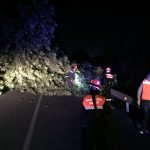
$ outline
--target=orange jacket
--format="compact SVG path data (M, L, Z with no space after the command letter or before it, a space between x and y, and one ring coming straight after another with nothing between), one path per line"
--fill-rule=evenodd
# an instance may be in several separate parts
M143 84L142 93L142 100L150 100L150 81L149 81L145 79L144 81L143 79L142 86Z
M88 94L90 95L86 95L83 100L83 105L86 110L91 110L95 109L92 98L92 95ZM105 102L105 97L104 97L101 95L97 95L95 96L97 109L103 109L103 106Z

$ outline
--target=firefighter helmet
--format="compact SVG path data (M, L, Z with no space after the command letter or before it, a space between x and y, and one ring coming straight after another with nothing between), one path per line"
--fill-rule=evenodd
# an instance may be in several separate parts
M95 88L100 88L101 84L101 83L98 79L94 79L90 81L90 86L97 87Z
M96 86L99 87L100 87L100 81L98 79L95 79L91 80L90 84L91 82L91 84Z
M108 67L104 70L106 70L106 73L110 73L111 71L111 69L112 68Z
M94 93L93 92L95 93L96 91L96 93L100 91L101 82L97 79L93 79L92 81L91 79L89 86L90 92Z

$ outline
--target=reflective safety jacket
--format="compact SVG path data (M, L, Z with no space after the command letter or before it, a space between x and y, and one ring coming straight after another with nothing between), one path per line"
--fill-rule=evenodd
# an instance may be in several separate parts
M109 73L105 74L106 76L106 78L111 79L113 79L113 75Z
M114 84L114 76L110 73L106 73L105 76L104 81L104 85L107 86L112 87Z
M91 110L96 109L94 106L93 102L92 95L86 95L83 100L83 105L86 110ZM106 100L104 99L106 98L101 95L97 95L95 96L96 104L97 109L103 109L103 106Z
M145 79L144 81L143 79L142 86L142 100L150 100L150 81L149 81Z

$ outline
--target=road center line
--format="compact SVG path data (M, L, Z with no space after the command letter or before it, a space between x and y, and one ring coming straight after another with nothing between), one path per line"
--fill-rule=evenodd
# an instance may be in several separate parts
M29 150L29 148L32 136L34 129L34 125L35 127L36 120L40 106L41 101L42 101L43 96L42 93L39 97L35 110L31 121L30 124L26 137L25 142L23 146L23 149L21 150Z

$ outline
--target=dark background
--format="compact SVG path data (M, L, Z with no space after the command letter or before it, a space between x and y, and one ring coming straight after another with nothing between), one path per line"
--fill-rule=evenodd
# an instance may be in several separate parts
M88 57L95 57L94 62L107 66L111 65L120 70L121 67L119 63L131 64L131 66L142 71L145 75L149 70L149 63L150 46L149 42L150 38L150 34L149 9L142 4L138 6L133 5L133 6L126 4L109 6L108 4L104 4L96 2L92 2L66 1L60 0L57 4L55 1L56 7L57 17L59 36L62 41L63 45L69 54L77 53L76 55L83 53L83 54L88 53Z
M149 13L149 9L144 6L136 7L130 7L130 5L112 5L110 8L110 5L96 2L95 1L91 2L74 0L70 1L64 0L51 0L52 4L54 4L56 9L55 15L58 26L56 32L56 36L69 54L74 52L79 49L86 51L90 57L99 55L103 55L110 51L113 53L117 53L117 55L121 53L130 53L130 55L142 55L149 50L150 31L149 27L150 25L149 18L150 20ZM12 1L4 0L0 0L0 11L1 15L4 14L7 16L15 17L16 13L16 7L19 3L26 4L32 0L16 0Z
M101 66L104 68L108 66L112 67L112 72L118 74L118 77L122 86L122 90L135 96L136 98L136 92L139 85L142 80L146 74L150 72L150 58L149 60L150 52L150 43L149 45L150 37L150 17L149 8L143 3L124 3L120 5L119 3L115 4L105 3L92 1L88 2L70 1L71 2L60 0L56 5L56 9L57 15L59 36L62 41L63 45L69 54L73 54L72 55L71 59L75 58L75 59L80 61L89 59L93 64Z
M60 0L59 3L56 3L56 10L58 18L58 23L60 31L60 34L67 47L71 51L81 48L85 49L91 56L98 54L103 54L106 49L111 49L114 51L126 51L129 49L133 51L137 49L142 49L149 48L149 42L148 44L150 30L149 29L149 12L147 8L143 7L138 8L136 7L127 7L119 6L117 7L113 6L111 7L107 5L102 5L99 3L92 2L88 2L70 1L71 2ZM91 54L91 51L95 53Z
M76 61L80 63L84 61L89 61L95 65L101 66L104 68L108 66L112 67L112 72L117 74L121 81L125 81L123 85L124 89L128 89L128 93L133 93L130 91L136 91L139 84L147 73L149 73L150 55L150 43L149 45L150 37L150 16L149 9L146 5L141 3L137 5L137 2L133 4L129 3L124 3L120 5L119 3L115 4L109 3L105 4L101 2L91 1L90 2L84 1L73 0L69 1L65 0L53 0L51 1L55 8L55 18L58 25L55 34L55 38L54 43L59 46L62 51L68 56L71 61ZM0 15L6 17L15 18L17 15L16 8L18 4L28 4L32 0L14 0L16 1L0 0Z

